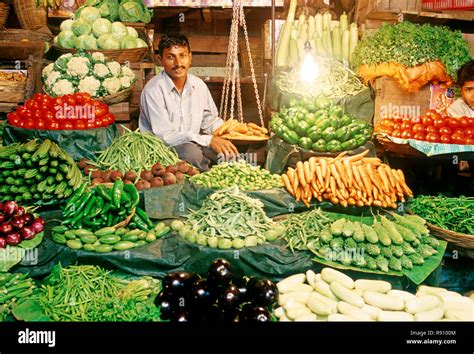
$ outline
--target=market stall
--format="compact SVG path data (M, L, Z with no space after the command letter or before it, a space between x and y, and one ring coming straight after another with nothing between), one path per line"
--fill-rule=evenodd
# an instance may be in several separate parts
M37 50L27 57L20 41L0 31L0 92L9 92L0 98L4 121L0 159L0 321L140 322L145 321L197 322L342 321L473 321L474 188L465 196L421 195L406 166L391 162L390 153L418 154L428 161L433 155L470 161L474 152L474 117L447 117L447 100L460 67L471 59L468 44L459 33L444 27L409 23L385 24L371 35L358 25L355 13L335 13L334 7L290 1L279 31L271 35L273 73L262 91L255 72L247 15L242 4L234 2L230 11L230 29L219 115L225 121L211 133L214 138L234 142L241 156L221 159L207 171L191 164L179 149L153 133L138 130L132 122L132 106L140 114L138 104L146 79L136 68L147 63L155 74L154 42L146 26L157 19L144 1L108 0L82 3L62 13L62 21L51 28L55 35L28 40L28 46ZM245 57L249 66L252 102L243 99L241 60ZM424 108L419 114L384 112L389 104L399 107L408 96L413 105ZM264 147L264 163L258 165L246 149L251 146ZM130 114L128 127L117 119L123 106ZM255 117L246 116L246 103L257 109ZM393 85L402 93L383 96L381 92L394 92L384 85ZM431 107L424 90L431 85ZM58 10L55 1L47 11Z

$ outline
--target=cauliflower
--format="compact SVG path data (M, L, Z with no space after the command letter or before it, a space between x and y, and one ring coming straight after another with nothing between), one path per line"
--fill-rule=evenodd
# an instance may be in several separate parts
M108 62L107 65L108 68L114 77L118 77L120 73L121 69L121 67L119 63L115 61L110 61L112 62Z
M108 78L104 80L103 85L103 86L109 94L113 94L118 93L121 87L121 83L120 79L116 78Z
M128 76L124 76L120 78L121 87L124 89L129 88L132 84L134 79Z
M120 76L128 76L134 78L135 78L135 74L134 73L129 67L125 66L123 66L122 69L122 75Z
M109 75L110 73L109 68L104 64L99 63L94 65L94 74L96 77L103 78Z
M88 74L89 70L89 61L87 58L83 57L73 57L67 64L67 70L69 75L74 76L84 77Z
M42 72L43 79L44 78L45 78L49 76L54 69L54 63L51 63L45 67Z
M66 53L68 54L64 54L60 56L57 60L59 60L62 59L60 60L68 59L73 57L73 54L71 53Z
M100 81L95 78L96 77L90 76L86 76L79 82L78 89L79 92L86 92L90 94L92 95L90 96L96 97L98 92L100 88Z
M99 52L96 52L92 53L92 59L96 62L105 62L105 57L103 53Z
M55 82L61 78L61 73L57 71L52 71L50 74L45 77L45 85L48 87L52 87Z
M52 86L52 93L56 96L62 96L68 94L73 94L75 91L73 84L69 81L65 79L62 79L58 81Z

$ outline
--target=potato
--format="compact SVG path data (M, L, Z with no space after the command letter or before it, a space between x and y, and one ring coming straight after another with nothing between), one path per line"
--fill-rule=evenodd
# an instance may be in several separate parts
M355 281L355 289L357 290L359 289L365 291L369 290L375 292L386 293L391 290L391 285L390 283L385 281L375 280L360 279Z
M337 313L337 301L326 297L316 292L313 292L307 302L307 307L314 313L318 315L325 316L332 314Z
M428 294L434 295L441 292L447 292L447 290L443 288L426 286L427 285L420 285L417 290L417 295L418 296L422 296ZM418 295L420 293L422 294ZM424 293L426 294L423 294Z
M311 294L311 292L292 292L288 293L279 295L279 299L278 302L281 306L285 306L286 302L287 304L289 300L292 300L297 303L306 304Z
M310 270L309 269L306 273L306 280L309 285L312 286L314 285L316 274L314 271Z
M305 306L301 306L303 307L295 307L287 310L286 313L288 318L292 320L294 320L304 315L307 315L312 313L310 309Z
M377 307L383 310L399 311L404 309L405 304L403 300L398 297L392 296L371 291L366 291L363 296L364 299L367 304Z
M379 314L382 310L379 308L370 305L364 304L366 305L362 306L361 310L368 314L371 318L371 319L375 320L377 319Z
M321 272L322 279L328 283L329 285L333 282L337 282L345 287L349 289L353 289L354 287L354 281L348 276L338 271L331 268L324 268Z

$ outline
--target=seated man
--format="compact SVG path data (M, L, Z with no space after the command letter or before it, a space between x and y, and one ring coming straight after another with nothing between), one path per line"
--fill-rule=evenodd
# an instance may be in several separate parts
M215 130L223 124L223 120L219 118L217 108L205 83L197 77L188 73L191 63L192 57L188 40L184 35L172 34L161 38L158 48L158 56L164 69L162 73L149 81L146 85L141 95L141 108L139 120L139 127L142 132L151 131L167 144L175 148L180 158L204 171L208 171L210 160L217 161L217 154L230 155L238 155L238 150L230 141L211 135Z
M474 116L474 60L471 60L463 65L458 71L458 78L457 82L460 88L462 97L455 101L448 109L448 115L458 118L463 116L473 118Z

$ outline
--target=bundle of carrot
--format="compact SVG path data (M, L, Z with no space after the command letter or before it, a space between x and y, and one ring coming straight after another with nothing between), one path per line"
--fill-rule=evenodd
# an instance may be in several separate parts
M402 171L393 169L376 158L366 158L368 150L360 154L352 156L346 156L346 152L339 154L336 158L312 157L307 161L303 162L299 161L296 165L296 169L288 168L287 173L282 176L286 189L295 197L297 201L302 200L308 208L312 199L323 200L328 200L335 204L339 204L345 207L349 205L364 206L375 206L396 208L397 200L405 201L405 196L413 197L413 193L407 185Z

